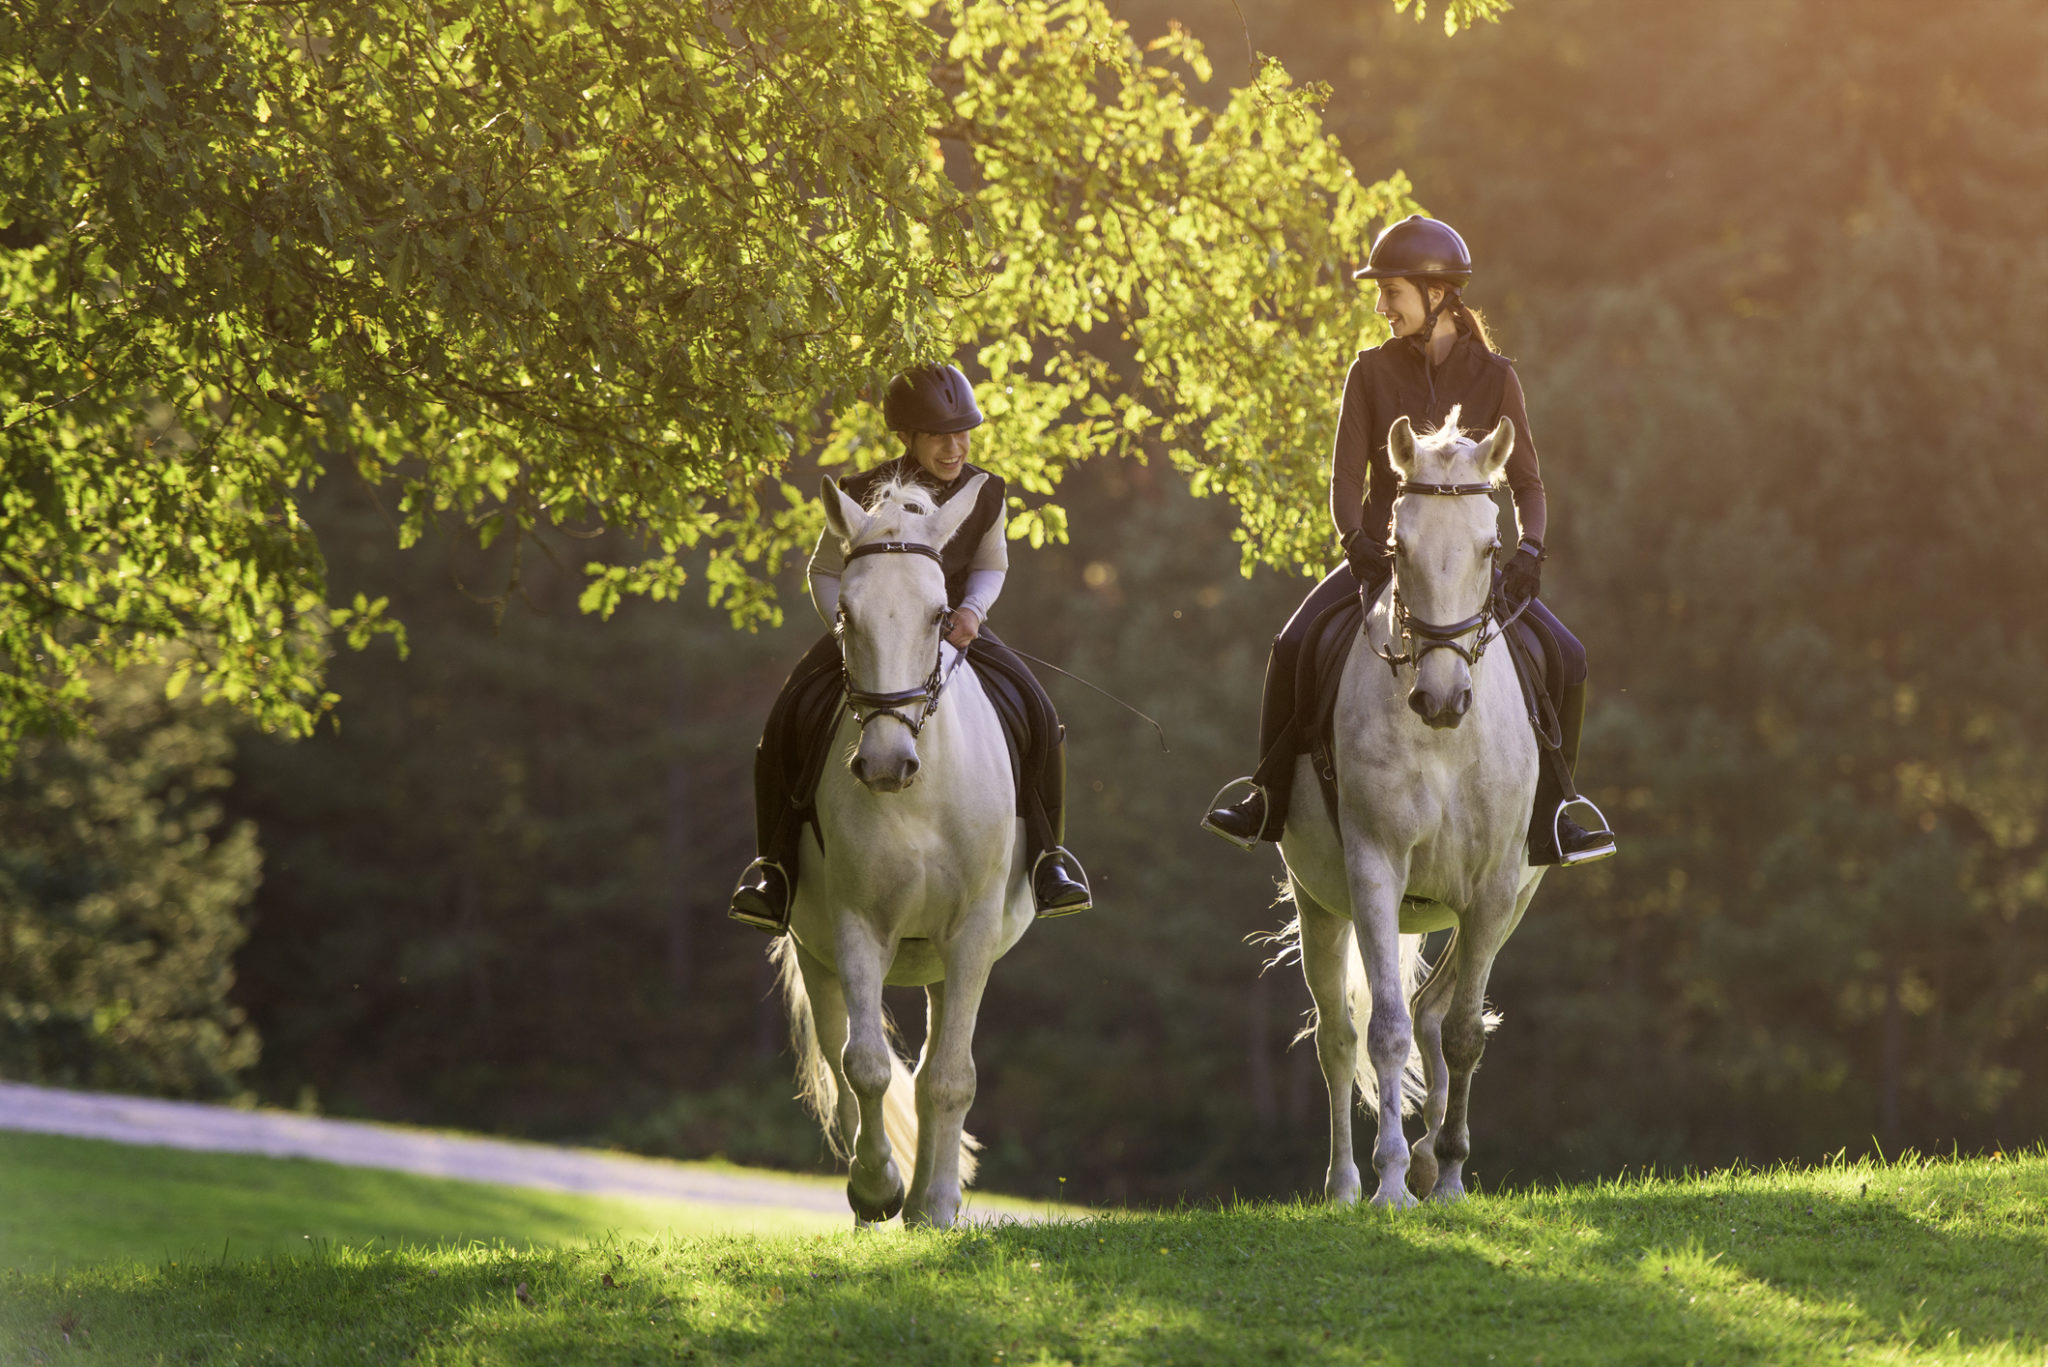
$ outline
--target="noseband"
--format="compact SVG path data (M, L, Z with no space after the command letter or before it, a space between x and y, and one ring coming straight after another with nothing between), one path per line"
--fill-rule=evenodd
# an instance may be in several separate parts
M1396 675L1401 664L1419 664L1431 651L1448 650L1463 658L1469 667L1476 665L1491 642L1499 637L1529 607L1526 600L1505 618L1495 622L1496 594L1490 589L1480 613L1451 624L1435 624L1416 617L1401 600L1397 581L1391 597L1392 627L1387 645L1373 648ZM1402 481L1397 487L1397 496L1409 494L1452 497L1492 495L1495 487L1490 483L1436 484ZM1461 638L1476 633L1470 649L1461 644ZM1397 639L1402 651L1394 651Z
M939 642L933 667L923 684L915 688L890 692L874 692L857 689L845 662L844 639L847 616L842 602L834 632L841 642L843 688L847 707L863 732L868 722L886 715L904 724L916 738L935 712L950 671L943 671L943 646L951 610L942 608L937 617ZM848 551L847 563L864 556L882 554L919 554L943 565L941 553L933 546L906 542L885 541L866 544ZM924 704L915 718L899 710L920 703Z

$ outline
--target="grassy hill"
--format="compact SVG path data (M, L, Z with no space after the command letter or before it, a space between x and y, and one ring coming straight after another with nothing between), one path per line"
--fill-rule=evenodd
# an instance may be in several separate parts
M57 1362L85 1347L97 1363L940 1363L1024 1364L1523 1363L2040 1363L2048 1359L2048 1150L2024 1155L1622 1180L1593 1186L1481 1196L1459 1207L1394 1214L1285 1205L1102 1216L1042 1226L1002 1225L938 1234L840 1232L640 1239L621 1235L563 1245L311 1246L297 1258L107 1263L54 1273L0 1272L0 1361Z

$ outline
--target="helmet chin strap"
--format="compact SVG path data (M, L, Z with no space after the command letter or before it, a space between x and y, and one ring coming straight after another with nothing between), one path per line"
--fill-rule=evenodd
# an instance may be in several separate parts
M1425 317L1415 339L1424 359L1425 376L1429 391L1429 408L1432 422L1436 401L1434 386L1434 367L1429 350L1433 340L1434 327L1439 317L1458 302L1460 295L1456 286L1441 285L1442 297L1433 305L1426 305ZM1416 278L1413 282L1417 287L1426 302L1431 283Z

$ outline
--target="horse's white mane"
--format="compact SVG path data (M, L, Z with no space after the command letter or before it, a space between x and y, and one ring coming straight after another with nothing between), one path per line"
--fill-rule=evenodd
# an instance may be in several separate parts
M1452 405L1442 424L1426 432L1417 434L1415 479L1427 483L1455 483L1472 481L1453 477L1459 460L1475 451L1485 435L1468 433L1460 425L1461 405ZM1491 482L1497 486L1504 480L1505 467L1494 474Z

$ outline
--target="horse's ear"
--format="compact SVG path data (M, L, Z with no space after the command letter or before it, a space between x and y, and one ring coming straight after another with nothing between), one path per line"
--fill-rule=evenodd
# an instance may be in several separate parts
M974 510L981 487L989 477L985 472L976 475L956 494L926 520L926 532L933 545L942 547L951 539Z
M1495 483L1513 450L1516 433L1512 420L1503 414L1494 430L1481 444L1475 453L1483 480Z
M1395 420L1389 431L1387 448L1390 464L1397 475L1404 481L1413 479L1416 455L1416 442L1412 426L1408 417L1404 415Z
M834 478L828 475L823 477L821 495L828 527L849 548L867 527L869 516L859 504L845 492Z

